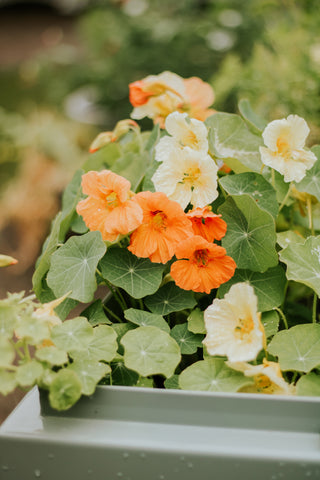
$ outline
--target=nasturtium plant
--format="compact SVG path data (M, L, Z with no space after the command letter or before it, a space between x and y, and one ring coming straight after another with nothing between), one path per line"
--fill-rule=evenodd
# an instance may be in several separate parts
M33 295L10 294L0 302L0 392L7 395L17 387L29 388L35 385L47 390L51 407L60 410L68 409L83 395L92 395L97 385L125 385L137 387L282 395L320 395L320 329L319 320L320 272L320 151L318 146L306 148L309 125L297 112L269 123L255 112L247 100L239 101L240 115L216 111L211 107L214 97L212 86L196 77L186 79L167 71L130 83L131 118L119 121L112 130L99 134L90 145L88 159L75 173L62 198L62 208L54 220L33 275ZM151 130L141 131L138 121L146 116L154 125ZM0 266L11 268L15 260L0 254Z

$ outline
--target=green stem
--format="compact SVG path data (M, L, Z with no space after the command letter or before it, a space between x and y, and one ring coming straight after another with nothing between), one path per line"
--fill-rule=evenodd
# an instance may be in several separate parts
M141 310L144 310L144 305L142 299L138 299L139 306Z
M271 179L272 185L276 190L275 179L275 173L274 169L271 169Z
M29 350L28 343L27 345L26 339L23 343L23 348L27 361L31 361L31 356Z
M290 183L288 190L279 208L279 212L281 211L289 197L291 192L292 183Z
M127 309L127 306L123 297L121 293L118 288L113 286L112 284L107 281L106 282L106 283L108 287L114 296L116 300L120 306L123 310Z
M317 300L318 298L316 293L314 293L313 301L312 318L312 322L315 323L317 322Z
M295 371L292 378L291 383L293 383L293 385L296 381L298 374L298 373L299 372Z
M309 228L311 231L311 235L313 235L314 237L315 232L313 223L313 219L312 206L311 199L309 196L307 199L307 208L309 224Z
M116 314L105 305L103 305L104 310L119 323L123 323L120 317L116 315Z
M280 308L275 307L274 310L276 310L279 314L284 324L286 330L287 328L288 330L288 325L287 320L284 314Z

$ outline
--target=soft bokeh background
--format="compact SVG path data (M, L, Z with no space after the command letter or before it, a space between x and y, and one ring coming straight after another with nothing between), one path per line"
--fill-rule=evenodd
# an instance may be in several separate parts
M86 157L89 144L100 130L112 130L117 120L129 117L131 109L128 99L128 83L169 69L183 77L198 76L212 85L216 94L214 106L217 110L236 112L239 99L248 98L256 112L270 121L294 113L305 118L311 129L310 144L320 143L320 4L318 0L184 0L174 2L170 0L44 0L36 2L0 0L0 253L15 256L20 262L15 266L0 270L0 299L9 291L30 290L33 267L54 216L59 209L62 190ZM24 393L17 391L6 399L0 396L0 421L4 419Z

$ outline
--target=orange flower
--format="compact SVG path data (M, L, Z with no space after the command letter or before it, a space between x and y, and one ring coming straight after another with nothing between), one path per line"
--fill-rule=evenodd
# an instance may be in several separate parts
M221 240L225 235L227 228L226 221L222 220L221 215L215 214L212 212L212 208L209 206L202 208L196 208L187 212L187 216L192 222L193 230L195 235L200 235L209 242L213 242L215 240Z
M213 89L208 83L204 82L198 77L190 77L192 78L185 79L184 82L186 93L186 97L188 98L189 108L184 110L188 112L190 117L203 121L210 116L215 113L214 109L207 108L213 103L215 98Z
M141 192L136 195L135 200L139 204L143 211L143 222L132 234L129 249L132 253L139 257L148 258L153 262L164 263L171 259L175 252L175 248L179 243L193 234L192 229L192 225L181 207L177 202L169 200L167 196L161 192Z
M77 213L82 216L88 228L92 231L100 231L102 235L103 240L111 242L115 240L121 235L125 235L132 231L141 224L143 216L141 207L132 199L134 193L130 191L130 182L124 178L108 170L104 170L100 172L91 171L82 176L82 188L84 193L90 196L86 199L79 202L77 206Z
M206 292L208 295L213 288L217 288L222 284L229 280L234 274L236 263L232 258L226 255L226 250L218 245L208 242L200 236L196 235L187 239L177 246L175 254L178 260L172 264L170 273L178 286L183 289L188 290L192 290L195 292Z

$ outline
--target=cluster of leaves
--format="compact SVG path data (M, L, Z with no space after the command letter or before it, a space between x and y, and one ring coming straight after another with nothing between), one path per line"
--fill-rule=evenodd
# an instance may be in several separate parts
M208 356L202 344L205 332L203 312L215 297L222 298L234 283L246 281L254 288L269 344L268 353L270 360L278 358L281 369L288 380L296 381L298 395L319 394L320 382L317 367L320 363L318 345L320 333L316 309L320 288L320 237L314 234L320 228L318 210L320 198L320 148L312 148L318 160L302 181L295 185L297 191L311 196L313 201L308 203L309 216L300 200L292 197L280 174L262 168L259 151L263 121L255 116L247 102L240 102L241 115L218 113L206 120L211 155L234 170L231 175L221 174L219 181L220 195L212 205L214 211L221 213L228 226L222 245L237 264L235 275L231 280L207 295L182 290L168 279L169 266L155 263L135 256L126 249L125 238L120 244L107 246L99 232L89 232L74 208L82 197L81 176L86 171L108 168L128 179L134 191L154 190L151 178L157 166L154 157L154 147L160 135L158 126L151 132L129 132L117 142L109 144L89 157L82 170L77 171L64 194L62 210L55 219L33 277L34 291L42 303L65 295L69 296L55 309L60 318L65 319L76 306L82 308L81 316L53 329L51 337L56 347L68 353L69 362L49 388L63 396L62 402L50 400L56 408L67 408L74 400L66 403L63 384L69 385L70 371L76 372L82 384L89 378L81 390L84 394L91 393L93 387L104 375L103 383L109 384L222 391L236 391L251 383L251 379L227 366L224 358ZM100 352L91 358L91 349ZM61 379L60 390L54 388ZM96 365L89 371L93 361Z

